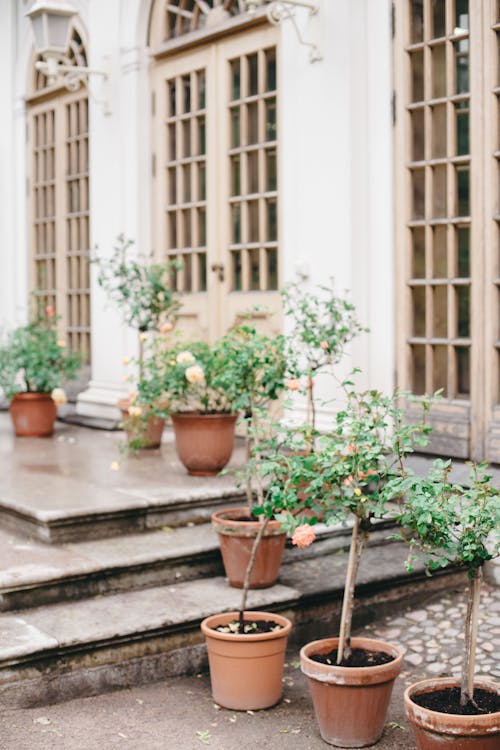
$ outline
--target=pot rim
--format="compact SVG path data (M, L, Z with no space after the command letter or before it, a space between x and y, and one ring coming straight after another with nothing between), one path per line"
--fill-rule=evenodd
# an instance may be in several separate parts
M375 684L395 679L401 670L403 661L403 651L396 645L382 640L364 637L351 637L351 646L389 653L395 657L393 661L380 665L361 667L346 667L334 665L328 665L316 662L309 658L309 654L331 650L338 645L339 637L331 637L310 642L304 645L300 651L301 671L307 676L320 682L350 685L364 685Z
M463 734L471 735L476 734L491 734L500 733L500 711L488 714L466 715L442 713L416 704L412 699L412 695L432 692L429 688L441 689L448 687L459 687L461 682L458 678L450 676L439 678L428 678L412 684L405 690L404 697L405 711L408 718L418 726L433 731L438 731L444 734L458 735ZM500 684L481 678L474 677L474 686L486 689L490 689L500 695Z
M267 633L250 634L222 633L213 629L213 624L221 625L238 618L240 613L237 611L223 612L206 617L200 624L201 629L205 636L220 640L234 642L246 642L250 643L258 641L273 640L288 636L292 627L292 621L283 615L266 611L252 610L245 610L245 616L259 620L274 620L283 626L280 630Z
M13 395L11 402L15 400L49 400L47 399L53 400L52 397L51 392L41 392L23 391L25 392L20 392Z
M213 525L218 533L232 536L236 535L243 536L255 536L262 522L257 519L248 521L241 521L228 517L224 519L223 514L232 514L245 515L251 517L248 506L238 506L236 507L219 509L212 514L211 519ZM280 522L273 518L268 524L264 536L273 536L286 535L286 531L283 530ZM246 532L240 534L239 532Z
M196 418L211 419L234 420L235 422L238 418L238 414L234 414L230 412L205 413L197 411L187 411L185 412L174 412L170 414L170 418L179 420Z

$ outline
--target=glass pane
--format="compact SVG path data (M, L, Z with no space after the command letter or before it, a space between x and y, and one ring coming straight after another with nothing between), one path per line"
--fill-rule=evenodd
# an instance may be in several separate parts
M468 7L469 3L468 0L456 0L455 13L455 27L462 30L468 30L469 26L469 22Z
M259 139L258 130L258 105L257 101L247 105L248 129L247 145L258 143Z
M423 41L423 0L412 0L411 5L411 43L417 43Z
M240 144L240 108L232 108L231 111L231 143L232 147L238 147Z
M425 314L426 316L426 306L425 301L426 291L424 286L420 286L412 288L413 329L413 335L417 337L425 337L426 325Z
M277 241L277 202L274 198L267 201L267 241Z
M190 74L182 77L183 101L184 113L187 113L191 111L191 89Z
M202 155L206 154L206 124L205 117L203 116L197 119L198 131L198 154Z
M239 155L231 157L231 196L241 195L241 177L240 160L240 156Z
M469 167L461 167L456 169L457 187L457 216L470 216L469 185Z
M457 155L465 155L469 153L469 111L467 102L461 102L455 105L456 121L456 144L457 142L456 151Z
M438 218L446 217L447 213L447 203L446 199L447 195L447 169L445 165L434 167L432 171L433 177L433 217Z
M247 192L251 194L259 192L259 164L258 151L252 151L247 153Z
M470 335L470 290L469 286L461 286L456 287L457 307L457 336L460 338L468 338Z
M235 60L231 61L231 89L232 99L235 100L239 99L241 96L241 82L240 63L240 59Z
M470 262L469 239L469 227L459 227L457 230L457 276L460 278L468 278L470 275Z
M423 168L418 170L412 170L411 174L412 186L412 193L413 205L412 218L417 219L425 218L425 176Z
M447 286L445 285L434 287L433 296L433 336L437 338L447 338L448 330L447 319L448 321L447 310Z
M176 269L172 268L170 271L170 282L171 286L174 291L178 291L178 273ZM177 256L169 256L169 260L175 261L177 260Z
M443 226L438 226L433 229L433 278L448 278L447 267L447 229Z
M447 396L447 346L433 346L433 391L441 389L443 390L443 395Z
M457 385L457 397L467 397L470 393L470 351L468 347L456 347L455 351L456 355Z
M250 96L258 94L258 61L257 54L247 56L248 74L248 95Z
M173 249L177 248L177 223L176 216L175 212L169 212L168 216L169 232L168 234L169 238L169 249Z
M425 231L423 227L420 227L412 229L412 251L413 265L412 274L413 278L424 278L426 265L425 262Z
M268 149L266 152L266 191L275 191L277 188L277 174L276 151L275 149Z
M191 218L190 211L188 210L182 212L183 216L184 243L183 246L187 248L191 246Z
M266 251L267 263L267 277L268 281L267 288L270 290L278 290L278 284L277 249L269 249Z
M411 63L412 87L412 93L411 102L419 102L424 100L424 85L423 62L423 51L419 50L419 51L412 53L410 57Z
M469 43L467 38L458 42L454 45L455 49L456 81L456 93L464 93L469 91L469 56L468 52L469 48Z
M411 347L412 359L412 392L417 395L423 395L426 391L426 385L425 387L426 377L425 346L421 345L415 345Z
M198 105L199 109L204 109L206 105L206 90L205 75L205 71L202 70L197 73L198 98Z
M168 170L169 194L169 199L171 204L177 204L177 194L176 183L177 185L176 176L176 171L175 167Z
M183 288L184 292L192 292L192 258L190 254L185 254L182 256L183 270L183 275L184 279Z
M199 253L198 256L199 282L199 291L207 291L207 262L206 253Z
M272 91L276 90L276 52L275 47L265 51L266 67L266 91Z
M171 123L168 127L168 160L174 160L176 157L176 123Z
M432 34L433 38L437 38L445 36L446 32L446 0L432 0L432 19L433 23L432 27L433 29Z
M276 140L277 136L276 113L276 99L273 98L266 101L266 140Z
M231 253L232 259L232 286L233 290L238 291L242 290L242 270L241 251L234 251Z
M204 163L198 165L198 183L199 195L198 200L204 201L206 198L206 167Z
M424 121L424 108L411 111L412 141L413 146L412 155L413 161L419 161L424 159L424 140L425 136Z
M184 198L184 202L191 202L191 169L190 165L187 165L182 168L183 170L183 178Z
M239 203L232 205L232 244L237 244L241 243L241 207Z
M446 124L447 120L446 115L446 104L437 105L432 108L432 157L435 158L445 157L447 154L447 131Z
M168 89L169 116L171 117L175 116L176 112L176 83L175 78L167 83Z
M260 286L260 252L257 248L249 251L250 275L250 290L259 290Z
M199 243L198 243L200 247L206 247L207 242L206 241L206 208L199 208L197 214L198 212L198 233Z
M183 144L183 155L186 157L191 155L191 124L190 120L182 122Z
M248 217L248 238L249 242L259 242L259 210L258 201L254 200L247 203Z
M433 82L432 97L437 98L446 96L446 58L445 45L439 45L432 48L432 66Z

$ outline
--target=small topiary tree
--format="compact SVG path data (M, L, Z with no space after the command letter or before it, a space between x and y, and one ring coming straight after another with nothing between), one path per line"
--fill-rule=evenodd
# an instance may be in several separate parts
M459 566L467 570L468 588L461 681L460 706L466 706L469 702L477 709L474 699L474 672L483 563L500 555L500 493L491 483L491 476L486 473L487 463L473 464L466 486L452 483L450 477L452 466L450 461L436 460L426 476L417 476L405 469L400 477L393 479L384 490L387 497L399 497L401 506L399 519L404 536L411 546L407 566L410 571L417 551L423 555L424 564L430 572L449 565Z

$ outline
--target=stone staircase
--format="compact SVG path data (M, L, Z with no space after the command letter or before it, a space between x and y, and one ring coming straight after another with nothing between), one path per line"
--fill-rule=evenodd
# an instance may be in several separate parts
M208 521L214 508L242 504L242 495L231 476L207 480L187 477L175 458L169 434L161 451L146 452L139 460L129 459L118 473L109 469L116 457L117 434L89 430L69 425L59 426L54 440L13 439L5 415L0 415L0 459L4 468L0 480L0 706L38 705L199 671L206 667L206 654L198 624L207 614L239 607L241 592L226 585L216 535ZM270 589L250 592L248 607L284 612L294 620L294 643L337 631L349 533L348 527L320 528L317 541L307 550L286 548L278 584ZM405 572L406 547L391 540L387 522L376 526L360 568L357 619L371 619L381 607L429 585L421 568ZM450 585L450 571L431 579L435 588ZM234 466L242 459L242 445L235 451Z

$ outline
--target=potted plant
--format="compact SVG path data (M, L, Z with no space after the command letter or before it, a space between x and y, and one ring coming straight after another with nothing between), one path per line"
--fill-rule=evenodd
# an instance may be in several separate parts
M53 309L50 305L46 308L44 317L40 316L26 325L18 327L9 333L0 348L0 386L10 403L9 408L16 436L35 436L39 437L52 435L57 411L56 405L67 401L61 385L65 379L74 379L80 364L79 353L68 351L64 341L59 338L56 328L56 317Z
M310 498L312 510L319 510L327 523L349 520L353 524L343 599L339 636L315 641L304 645L300 654L302 671L307 676L321 735L327 743L343 747L363 747L375 743L382 733L393 684L401 669L403 652L394 645L365 638L351 638L351 630L357 573L363 550L370 531L371 519L386 514L385 484L397 471L401 457L426 441L427 427L424 422L407 426L403 421L403 413L398 407L398 393L389 398L376 391L360 393L351 390L346 393L346 405L337 413L335 424L330 433L320 439L320 448L314 456L316 477L310 481L305 491ZM315 523L315 517L305 520L286 513L277 516L287 529L295 529L294 541L303 547L314 538L310 525ZM424 410L428 409L428 402L424 400Z
M171 288L171 272L177 268L177 263L170 261L155 262L151 256L132 255L131 250L134 243L120 235L110 257L104 258L96 256L92 260L98 267L98 284L120 311L124 322L138 332L138 341L139 351L137 363L138 383L142 381L144 374L144 348L150 333L154 332L169 333L173 328L181 305L178 294ZM142 448L159 447L165 419L154 412L154 402L134 403L136 396L134 391L132 398L122 399L117 403L122 413L123 423L132 451ZM140 391L142 396L146 396L147 386ZM123 364L130 364L129 359L125 356ZM130 376L126 374L126 380L130 381Z
M486 472L486 464L473 465L466 485L454 484L449 477L453 467L450 461L437 460L427 475L420 477L405 471L388 485L387 494L404 497L399 520L411 547L408 565L411 569L415 551L420 551L429 572L448 565L460 566L467 571L468 585L461 680L450 677L424 680L410 686L405 693L405 711L412 725L418 748L424 750L455 748L462 750L497 750L500 746L500 685L484 679L474 680L475 655L478 631L480 598L483 564L500 555L500 493L491 483L491 477Z

